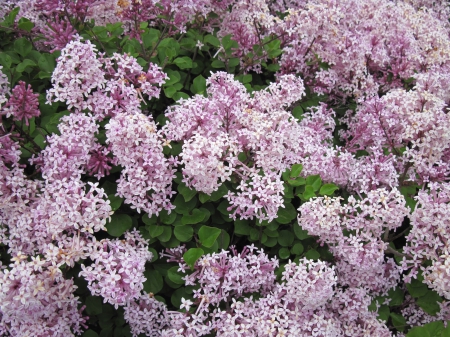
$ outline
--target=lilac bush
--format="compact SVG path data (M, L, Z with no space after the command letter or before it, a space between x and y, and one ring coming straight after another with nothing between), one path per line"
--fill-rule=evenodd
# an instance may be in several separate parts
M124 0L0 1L0 314L0 336L163 336L170 337L221 336L446 336L450 333L449 211L450 137L449 102L450 8L446 2L427 1L321 0L282 1Z

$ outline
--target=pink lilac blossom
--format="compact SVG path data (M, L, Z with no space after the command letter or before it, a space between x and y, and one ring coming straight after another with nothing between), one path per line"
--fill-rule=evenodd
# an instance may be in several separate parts
M371 299L363 288L354 288L340 289L334 268L321 261L300 260L298 264L290 262L286 264L280 282L275 282L274 268L279 264L276 259L269 260L267 255L251 246L245 248L241 254L237 254L232 247L233 255L225 251L206 255L196 262L193 272L185 277L186 284L197 284L201 287L194 292L193 301L182 299L182 306L187 312L159 310L167 315L169 322L160 335L166 337L203 336L213 332L219 337L232 336L360 336L365 334L373 336L391 336L387 327L376 318L377 314L368 310ZM168 257L170 261L179 261L179 270L183 272L188 269L181 256L185 250L182 246L162 252L162 257ZM256 291L261 294L256 299L245 295ZM248 278L252 279L250 283L246 283ZM237 264L238 268L230 268Z
M29 120L34 117L38 117L40 114L38 98L39 95L34 93L29 83L27 88L26 82L20 81L12 90L12 94L1 112L2 114L6 114L6 118L7 117L13 116L13 120L20 121L24 121L27 126L29 125Z
M124 198L126 202L139 212L142 210L150 215L157 214L163 209L170 211L175 207L169 202L173 194L172 187L172 180L176 171L173 167L177 164L176 158L166 159L162 151L163 139L152 118L139 113L132 115L121 113L112 118L106 126L107 142L110 146L112 152L117 159L117 163L123 167L120 178L117 183L117 195Z
M150 99L154 97L158 97L160 93L160 88L168 78L166 74L162 71L160 67L154 64L150 64L147 72L144 72L142 66L138 64L136 59L128 55L122 55L115 53L111 58L107 58L100 54L99 60L104 67L104 75L106 80L104 88L95 92L87 97L84 107L92 111L95 115L96 119L100 121L107 117L111 117L119 113L136 114L141 114L141 103L145 101L143 95L147 95Z
M407 244L404 248L404 253L408 258L403 260L402 264L406 270L411 269L406 280L416 277L418 270L423 270L424 281L430 288L435 290L443 297L450 299L449 284L450 286L449 249L450 237L447 230L450 219L449 217L450 207L450 185L447 183L429 183L429 191L419 191L417 198L416 196L417 203L416 207L410 218L412 228L410 233L406 236ZM430 260L432 266L424 266L423 263Z
M167 308L165 304L154 298L153 294L147 294L145 293L135 300L129 301L124 308L124 317L130 326L133 337L137 337L141 334L151 337L159 337L164 329L168 327L169 321L167 314Z
M448 22L445 15L438 19L432 10L418 10L404 2L380 1L372 0L363 2L351 0L337 2L329 0L313 0L305 2L300 2L297 8L289 9L283 23L275 26L276 30L282 37L283 53L281 57L281 73L299 73L307 84L312 86L317 93L330 93L337 101L349 96L364 97L378 96L378 91L386 92L393 88L403 87L403 81L413 77L416 72L422 72L433 67L441 68L443 73L448 72L450 43L448 39Z
M439 85L435 85L423 76L418 76L418 83L414 90L407 91L402 89L391 90L381 98L372 98L362 101L354 116L348 115L342 121L348 125L348 130L340 134L347 141L346 146L348 151L364 150L376 158L378 173L372 174L372 178L365 182L361 181L357 186L366 190L372 184L384 183L393 186L398 185L394 167L401 182L409 180L420 184L427 181L442 181L449 174L446 152L450 145L450 118L445 111L446 104L443 99L448 99L442 92ZM357 181L361 179L361 174L356 173L353 178ZM382 154L385 148L391 154L387 156ZM370 155L364 161L369 162Z
M43 337L48 336L72 336L81 334L85 319L78 308L79 302L73 293L77 288L72 280L68 280L63 277L61 270L44 259L42 261L39 255L29 257L19 252L13 259L8 269L0 270L0 330L12 336L24 337L29 336Z
M139 298L140 294L143 289L143 283L146 279L143 274L145 269L145 262L152 260L152 253L147 249L148 241L144 240L136 230L125 233L125 240L113 239L115 240L105 239L98 242L94 240L90 245L89 257L94 263L88 266L82 263L80 275L86 279L88 283L88 287L92 295L102 296L105 303L110 303L117 309L119 305L124 305L135 299Z
M358 200L350 196L347 204L341 206L341 198L319 197L305 203L299 208L299 225L311 235L318 236L319 242L327 243L331 251L337 259L339 282L352 286L365 287L375 294L385 293L398 283L400 275L400 269L391 258L385 261L384 252L387 248L387 244L381 238L385 231L391 231L401 226L404 218L409 212L405 205L404 197L396 190L388 191L384 189L378 189L368 192L366 199ZM344 230L351 232L344 236Z
M82 42L79 38L67 44L61 51L61 55L57 60L57 64L52 76L52 81L53 87L47 91L47 102L65 102L69 109L75 108L81 110L85 108L84 99L95 89L104 87L105 82L104 73L102 70L102 63L97 59L96 54L97 50L90 41Z
M35 158L33 158L32 163L36 163L40 168L43 176L45 180L52 182L75 178L79 179L87 170L87 166L91 159L90 151L94 150L98 146L96 140L95 135L98 131L98 127L93 116L75 112L61 118L59 126L60 135L54 134L46 138L48 146Z
M65 19L56 18L54 22L49 22L48 25L43 27L41 31L47 39L44 42L44 44L53 48L49 51L52 52L64 49L68 43L76 38L77 32L69 20Z
M244 218L273 219L283 202L282 193L281 172L299 160L297 135L302 131L295 119L285 109L304 95L304 88L301 80L293 76L284 76L265 90L257 93L252 98L246 91L245 87L227 74L219 72L211 76L207 81L208 97L197 95L169 109L166 114L170 121L163 127L163 132L168 140L183 141L183 150L180 156L184 165L183 180L187 185L208 194L218 189L223 182L231 179L232 174L237 176L240 182L237 192L231 191L226 197L231 204L230 208L235 210L233 217L240 216ZM247 158L241 162L237 156L243 152Z

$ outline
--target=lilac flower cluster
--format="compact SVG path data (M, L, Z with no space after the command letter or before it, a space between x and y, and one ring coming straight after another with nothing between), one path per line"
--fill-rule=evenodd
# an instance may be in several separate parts
M2 110L1 114L6 114L6 118L7 117L13 116L13 120L24 121L27 126L29 125L29 120L34 117L38 117L40 113L38 106L39 105L38 98L39 94L34 94L31 85L26 86L25 82L19 80L19 83L12 89L12 93L8 101Z
M402 88L402 80L410 78L416 73L437 66L441 73L446 73L449 65L449 43L447 29L448 25L447 16L437 14L430 5L426 10L418 10L404 1L365 1L345 0L338 3L331 1L305 1L293 3L283 23L275 26L279 35L283 34L286 45L281 60L281 73L301 73L306 83L314 86L317 92L333 93L339 99L348 95L365 96L369 97L377 95L379 90L386 92L393 88Z
M377 189L368 193L366 198L359 200L350 195L347 204L341 206L341 198L319 197L300 206L298 220L301 227L308 231L310 235L318 236L319 242L328 244L337 261L337 272L341 283L356 287L366 287L373 294L384 294L398 283L400 275L400 269L390 257L385 261L384 253L387 248L387 243L382 240L385 233L400 227L404 218L409 212L405 205L404 197L396 190L388 191L384 189ZM349 234L344 234L345 229Z
M147 247L147 243L135 229L134 231L125 233L125 240L114 239L116 240L105 239L98 242L94 240L89 247L89 258L93 260L93 264L88 266L82 264L82 270L79 275L83 277L88 281L88 287L92 295L98 295L103 297L105 303L112 303L117 309L119 305L124 305L131 300L139 297L143 287L143 283L146 279L143 274L146 261L152 260L152 254Z
M423 271L424 281L429 287L435 290L443 297L450 299L449 284L450 284L449 253L449 249L450 237L448 233L450 198L450 185L447 183L433 183L429 185L429 191L419 191L417 198L417 206L411 216L412 229L406 238L408 243L403 252L410 258L403 260L403 266L407 269L412 269L407 278L416 277L419 270ZM432 265L426 266L422 264L426 261L430 261Z
M184 141L181 162L184 166L183 175L185 183L199 191L209 194L218 189L223 182L228 181L233 173L241 180L236 192L231 192L226 196L235 212L233 217L239 216L243 218L274 219L279 207L283 204L282 193L281 172L299 160L297 152L299 125L285 109L304 95L303 81L291 75L281 77L279 82L271 85L264 91L258 92L252 98L246 91L245 87L226 73L214 73L207 81L208 87L208 97L197 95L169 109L166 115L170 120L162 130L169 140ZM245 155L246 159L238 160L241 153Z
M185 277L186 284L198 284L200 288L194 292L193 301L183 298L181 306L186 312L170 311L150 297L144 295L138 302L132 304L133 308L140 306L143 310L154 309L150 319L144 323L134 310L132 315L125 313L134 335L145 331L151 336L177 337L192 336L204 336L213 332L217 336L360 336L365 333L378 336L391 336L386 326L376 319L376 313L366 310L371 300L364 289L351 287L345 290L339 288L334 268L321 261L315 262L303 259L297 264L290 262L285 265L280 284L275 281L274 269L279 265L276 259L271 260L261 251L256 251L256 247L248 246L239 254L232 248L233 255L225 252L204 255L195 265L193 272ZM172 249L168 249L162 255L172 261L178 261L182 272L188 269L181 256L186 249L179 247ZM254 294L249 297L243 295Z
M31 257L31 261L26 255L20 253L12 258L13 263L5 270L0 270L0 334L14 336L34 336L38 337L51 336L73 336L73 333L80 334L86 318L82 316L81 312L78 308L79 302L73 293L77 288L72 281L64 278L60 269L46 260L41 260L39 256Z
M175 171L171 166L177 163L175 158L169 160L164 157L162 150L162 137L156 129L156 125L152 119L142 114L133 115L122 113L112 118L106 127L106 135L112 152L119 162L124 168L117 183L117 194L125 198L125 202L131 204L138 212L142 210L150 215L157 214L163 209L170 211L174 208L170 201L174 193L171 188Z

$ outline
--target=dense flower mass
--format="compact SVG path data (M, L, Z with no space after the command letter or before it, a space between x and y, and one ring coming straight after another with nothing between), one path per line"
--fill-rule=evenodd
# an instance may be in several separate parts
M105 302L113 304L116 308L120 305L124 305L129 301L138 297L143 287L142 283L146 280L143 275L145 263L152 259L152 254L148 250L147 243L140 235L137 231L125 233L125 240L112 240L106 239L92 244L89 253L90 259L93 260L93 264L88 266L82 265L82 272L79 274L88 281L88 287L93 295L99 295L103 297Z
M208 97L197 95L168 111L166 115L170 120L162 130L169 140L184 141L181 162L184 166L183 174L185 183L199 191L209 194L217 190L221 184L230 179L231 175L237 175L241 182L236 192L231 192L226 196L235 212L233 218L237 215L243 218L274 219L278 209L282 204L283 187L281 183L281 172L296 162L297 158L296 148L298 144L294 134L299 134L299 125L285 109L304 95L303 82L294 76L282 76L279 82L271 85L264 91L258 92L252 98L246 91L244 86L225 73L215 73L207 80L208 88ZM239 159L240 154L246 159Z
M443 336L449 333L450 309L450 182L450 7L447 1L417 0L35 0L0 0L0 269L0 336L7 336L228 337L342 337L378 336L385 337Z

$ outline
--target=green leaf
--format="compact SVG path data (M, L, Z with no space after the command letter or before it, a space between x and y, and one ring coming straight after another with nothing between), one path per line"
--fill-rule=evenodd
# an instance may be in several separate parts
M160 226L163 228L163 232L158 236L158 240L161 242L167 242L171 239L172 235L172 228L169 226Z
M155 294L161 291L164 285L163 277L162 276L159 271L155 270L147 270L143 273L147 280L143 283L145 293L146 292Z
M32 44L25 38L24 37L17 39L14 43L14 50L23 57L27 56L31 51L32 49Z
M400 331L404 331L407 324L406 325L406 320L402 315L395 313L391 312L390 314L392 321L393 324L396 329Z
M399 306L403 303L404 299L404 293L400 288L396 287L395 289L391 289L388 293L388 296L390 300L389 305L392 306Z
M229 234L223 229L222 229L220 234L216 241L218 244L220 250L223 249L225 250L228 249L230 242L231 239Z
M174 234L177 239L182 242L186 242L190 241L193 235L194 231L192 227L187 225L184 225L180 226L176 226L174 229Z
M5 69L9 69L12 63L12 59L11 58L8 54L1 52L0 53L0 65L2 65L4 69L2 70L5 71Z
M24 72L27 68L28 67L32 67L36 66L36 63L33 61L29 59L26 59L17 65L16 70L19 72Z
M387 321L389 319L390 315L390 310L388 306L386 305L381 305L378 310L378 319L380 319L384 321Z
M306 178L306 183L307 185L311 185L313 187L314 191L318 191L320 187L322 184L322 180L320 176L321 175L311 175Z
M450 323L449 325L448 323L446 328L442 330L442 332L441 336L438 337L450 337Z
M286 247L291 246L294 240L294 236L293 236L291 231L285 230L283 230L279 232L278 241L278 243L282 246Z
M291 203L286 203L284 208L280 208L277 213L277 216L276 221L281 224L287 224L297 217L297 212L295 208Z
M202 243L202 245L208 248L212 247L221 232L221 229L213 227L206 226L202 226L199 230L198 234L200 242Z
M291 169L290 172L290 178L295 178L299 176L303 169L303 165L301 164L294 164Z
M123 214L114 214L111 218L111 222L109 222L106 226L108 234L115 237L120 237L125 231L129 230L132 226L132 219L129 215Z
M202 75L198 75L193 81L193 83L191 87L191 91L195 94L203 94L206 90L206 80Z
M164 227L159 225L148 225L150 226L146 226L146 228L151 236L151 237L155 238L161 235L164 231Z
M85 301L86 309L87 314L91 316L97 315L102 313L102 298L97 296L88 296Z
M99 335L94 331L90 329L88 330L86 330L82 335L82 337L99 337Z
M296 243L295 243L293 247L291 249L291 253L294 255L300 255L302 254L304 250L304 246L299 242L298 242Z
M195 264L195 263L204 253L203 249L199 248L190 248L187 252L183 254L183 258L187 265L192 269Z
M204 43L207 43L215 47L219 47L220 45L220 41L215 36L211 35L206 35L203 40Z
M15 19L20 9L20 7L15 7L14 9L10 11L8 15L4 18L3 23L4 25L8 27L14 25Z
M279 249L278 254L281 259L288 259L290 256L290 252L288 248L284 247L283 247Z
M166 97L171 98L175 95L176 92L177 94L177 89L175 87L171 86L167 87L164 87L163 90Z
M44 144L46 144L46 140L45 136L41 135L43 134L39 134L35 137L34 138L34 142L42 149L44 149L46 145Z
M203 210L199 209L195 208L197 209L192 210L191 214L184 214L181 220L181 223L184 225L195 224L200 223L204 220L206 216L206 212Z
M183 195L184 198L186 202L188 202L196 195L197 191L188 187L187 187L183 182L179 184L177 189L180 194Z
M297 223L295 223L294 226L294 232L297 238L301 240L302 240L306 239L310 237L308 234L307 230L302 229L302 227Z
M447 329L444 330L443 322L441 321L436 321L423 325L425 326L417 327L413 327L406 335L406 337L443 337L446 332Z
M141 35L142 40L143 44L146 49L153 48L159 38L160 34L159 30L151 28L148 31Z
M308 259L313 260L318 260L320 258L320 254L317 250L313 249L310 249L309 251L305 253L305 257Z
M306 181L305 178L301 177L298 177L294 180L291 179L287 180L287 183L292 186L297 187L303 185L305 185Z
M266 67L269 71L273 72L277 72L280 68L280 65L278 64L270 64Z
M186 56L182 56L175 59L173 62L175 64L181 69L188 69L193 67L192 59Z
M184 198L181 194L178 194L175 198L174 202L172 203L176 206L175 211L179 214L188 214L195 207L197 203L197 199L196 198L192 198L189 202L186 202Z
M167 70L167 74L169 78L165 83L164 86L167 86L172 85L179 82L181 78L180 72L169 69Z
M114 211L116 211L121 205L124 199L120 197L113 194L109 195L108 194L108 198L110 202L111 209Z
M177 217L177 213L176 213L173 211L171 211L169 215L168 211L163 209L160 213L160 215L159 216L162 223L168 225L173 224L175 220Z
M427 313L434 316L435 315L440 311L440 308L439 303L443 301L442 300L440 296L434 291L427 291L427 292L424 296L420 297L416 300L417 305L418 305Z
M410 284L406 284L406 286L409 292L412 297L420 297L425 295L428 291L428 287L422 282L416 279L413 279Z
M149 226L153 225L157 223L157 217L158 216L154 215L151 217L148 216L148 214L144 214L142 217L142 221L147 225Z
M32 32L31 31L35 24L28 19L24 17L23 17L19 19L18 24L18 28L22 30L24 30L28 32Z
M316 196L314 191L314 187L310 186L312 185L307 185L305 186L305 190L302 194L302 198L306 200L308 200Z
M293 109L292 114L296 119L301 120L303 117L304 110L303 109L301 106L297 106Z
M249 223L248 220L242 220L238 219L234 221L234 233L238 235L244 235L248 236L250 233L251 228L248 223Z
M38 60L38 65L41 70L45 72L52 73L56 65L56 63L54 58L52 55L45 53L43 55L42 53Z
M187 299L191 298L192 300L192 296L191 295L187 293L187 289L185 287L181 287L172 293L171 300L172 305L177 308L179 308L180 307L182 302L181 300L182 298Z
M216 68L223 68L225 67L225 63L222 61L218 60L214 60L211 64L211 67Z
M219 186L218 190L212 193L211 194L211 201L216 201L218 200L228 193L228 189L226 185L224 184L223 184Z
M324 184L320 189L319 194L322 195L332 195L334 192L335 191L339 189L335 184L331 183L326 183L328 184Z
M41 79L51 78L51 73L43 72L44 71L39 71L39 73L37 75L38 78Z
M228 60L228 66L231 67L235 67L239 65L240 63L240 59L238 58L232 58Z
M174 266L167 271L167 276L173 283L183 285L185 284L185 282L182 278L186 275L184 275L179 272L178 271L179 267L178 266Z
M183 92L178 92L174 94L172 98L174 101L178 101L181 98L185 99L189 99L189 95Z
M202 192L200 192L199 195L199 199L201 203L205 203L206 202L210 199L210 196Z

